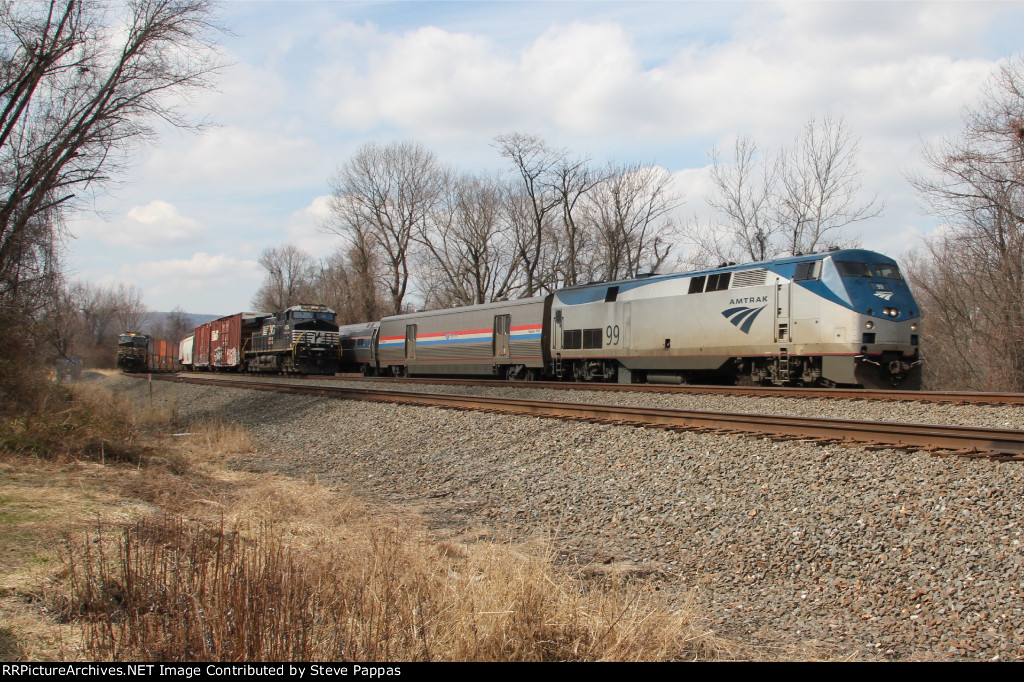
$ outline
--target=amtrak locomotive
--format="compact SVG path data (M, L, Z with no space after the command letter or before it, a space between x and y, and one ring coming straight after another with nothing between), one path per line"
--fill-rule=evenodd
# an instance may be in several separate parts
M571 287L543 297L388 317L378 322L340 328L343 369L394 375L496 375L513 379L542 378L621 382L734 382L775 385L857 385L869 388L920 387L919 309L895 261L874 251L848 249L706 270Z

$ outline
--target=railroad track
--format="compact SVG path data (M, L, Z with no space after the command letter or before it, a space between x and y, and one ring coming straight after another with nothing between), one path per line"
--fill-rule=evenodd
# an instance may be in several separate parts
M355 374L342 374L333 376L317 376L310 379L355 381L384 384L391 383L400 383L497 387L515 387L572 390L625 392L623 391L666 393L740 395L738 396L898 401L998 405L1024 405L1024 393L874 390L854 388L824 388L693 385L625 384L589 382L568 382L516 381L480 379L408 378L375 377L370 378Z
M801 417L718 412L514 399L318 385L305 382L285 383L246 379L159 375L154 377L162 380L321 396L331 398L404 404L576 420L682 431L689 430L722 433L754 434L772 437L857 444L872 447L894 447L900 449L933 451L972 457L988 457L1006 461L1024 461L1024 431L1020 430Z

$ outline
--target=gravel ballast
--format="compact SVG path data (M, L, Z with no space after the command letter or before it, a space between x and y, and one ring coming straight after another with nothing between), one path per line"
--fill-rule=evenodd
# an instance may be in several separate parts
M215 415L247 426L259 447L236 466L256 471L273 471L350 488L359 496L417 505L442 533L485 531L494 538L547 537L557 553L582 564L633 571L680 600L695 593L717 632L738 642L766 647L764 657L786 656L780 652L813 650L829 657L1018 660L1024 658L1024 600L1020 578L1024 564L1024 465L755 437L669 432L627 427L337 400L154 381L154 400L173 404L183 420ZM473 389L493 395L735 411L1022 428L1024 408L1010 407L623 393L618 394L501 389ZM148 400L145 381L113 376L108 383ZM414 387L422 391L451 392L449 387Z

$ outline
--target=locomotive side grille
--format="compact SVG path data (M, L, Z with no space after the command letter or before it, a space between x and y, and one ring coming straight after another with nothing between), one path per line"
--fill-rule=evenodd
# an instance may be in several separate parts
M319 345L332 345L337 346L339 343L339 335L337 332L292 330L292 344Z
M748 287L755 286L761 286L765 284L767 270L763 268L734 272L733 279L732 288Z

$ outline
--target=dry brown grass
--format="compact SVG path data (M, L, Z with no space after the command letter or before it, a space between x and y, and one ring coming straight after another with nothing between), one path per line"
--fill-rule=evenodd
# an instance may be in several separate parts
M216 660L648 660L716 658L723 644L702 628L694 612L670 612L644 584L584 579L556 566L543 545L521 547L491 542L434 542L415 518L400 511L370 506L344 491L273 475L244 474L225 467L229 458L255 448L248 435L234 425L210 421L162 431L191 435L145 439L138 435L145 419L134 406L96 394L76 398L102 419L113 419L108 410L130 412L118 418L134 430L133 443L147 448L141 456L116 463L74 460L75 447L63 445L61 461L30 458L28 450L7 451L0 461L12 470L38 469L14 476L21 488L0 487L0 507L22 510L7 531L44 537L36 548L46 556L35 571L23 570L36 554L9 556L2 565L6 596L0 610L13 625L0 630L0 659ZM87 501L88 508L61 520L61 514ZM25 492L48 480L46 494ZM60 530L67 538L63 551L54 540ZM48 621L51 635L39 635Z
M141 438L143 429L159 424L169 424L173 419L173 409L131 404L129 400L101 387L85 383L74 387L65 386L49 387L40 409L0 419L0 450L55 461L90 460L102 463L120 461L138 464L150 451Z
M707 659L715 656L717 643L710 634L695 628L693 614L666 613L651 592L639 586L599 585L570 580L544 555L495 544L440 548L405 528L371 523L359 529L341 528L344 540L300 546L292 535L272 525L211 525L184 521L179 517L145 518L111 538L86 537L68 551L67 600L61 613L85 621L87 648L92 655L118 660L231 661L316 660L367 660L545 661Z

